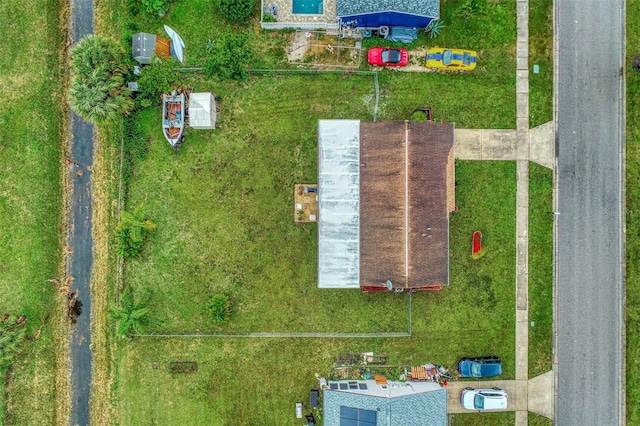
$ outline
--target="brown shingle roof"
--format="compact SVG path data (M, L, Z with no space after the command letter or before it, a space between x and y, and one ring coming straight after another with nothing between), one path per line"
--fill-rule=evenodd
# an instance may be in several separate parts
M431 286L448 285L448 227L452 188L454 184L451 171L453 159L453 124L448 123L398 122L360 123L361 162L360 171L360 286L385 287L387 280L391 280L395 287L413 288Z

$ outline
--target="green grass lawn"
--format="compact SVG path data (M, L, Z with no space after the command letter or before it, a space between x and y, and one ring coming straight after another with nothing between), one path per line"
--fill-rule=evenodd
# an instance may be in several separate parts
M251 331L404 331L407 323L405 300L379 294L362 299L360 291L323 291L316 288L317 258L317 225L293 223L293 190L295 183L315 182L317 173L316 134L317 120L322 117L371 119L373 86L371 77L332 75L310 76L255 76L243 84L215 84L200 82L198 90L215 90L222 98L220 130L215 133L190 131L179 155L175 156L156 125L158 110L150 110L139 116L147 123L151 138L147 159L138 165L131 186L129 205L145 204L159 229L151 236L143 260L127 264L126 281L136 287L154 290L153 309L164 323L162 332L213 331L244 333ZM219 292L231 293L235 308L232 322L215 329L203 305L209 295ZM343 319L336 325L335 315ZM348 101L341 95L349 92Z
M457 170L459 212L453 216L451 225L452 277L451 286L439 292L420 293L413 296L412 310L413 322L411 338L381 339L160 339L140 338L121 344L116 356L119 422L141 424L198 424L207 419L215 424L228 424L232 412L243 418L243 423L293 424L290 407L292 402L303 400L316 372L324 375L337 353L371 350L389 354L391 362L400 365L429 361L453 365L461 356L479 353L496 353L504 359L504 378L514 378L514 319L515 207L515 164L507 162L461 162ZM271 318L285 324L301 322L310 317L330 331L350 331L393 330L394 324L384 324L384 309L400 316L399 328L404 326L405 296L392 294L381 300L358 292L327 291L343 294L340 309L334 309L334 323L322 323L323 317L313 312L299 312L289 306L303 303L295 292L279 291L278 310L268 306L261 310L264 320L254 318L245 331L264 331ZM141 279L146 274L133 272L138 266L151 273L143 264L152 262L161 266L162 251L156 252L154 246L173 247L177 236L167 233L168 242L156 236L149 242L147 259L139 265L129 265L128 283L135 286L143 285ZM265 274L263 287L242 286L236 289L237 297L248 306L262 306L270 285ZM181 256L187 258L197 256L206 263L213 260L204 248L206 237L193 232L187 240L194 240L194 245L184 245ZM173 317L181 331L193 331L203 302L191 298L186 318ZM166 368L171 360L193 360L199 363L199 372L189 375L171 375ZM316 311L333 310L322 290L315 289L315 277L309 276L306 285ZM477 229L484 231L486 255L477 261L470 258L471 233ZM284 259L278 264L281 275L297 270L298 258ZM170 306L181 305L182 299L172 291L157 298ZM228 326L231 330L251 316L246 311L232 315ZM178 188L163 195L167 205L181 203ZM194 294L202 284L185 278L183 283ZM285 239L270 245L275 252L286 249L289 242ZM214 196L189 197L191 205L201 204ZM234 245L236 251L258 242L236 241ZM176 168L188 168L182 164L169 168L163 159L166 174L171 176ZM224 274L223 265L210 265L212 274ZM246 258L245 270L250 272L258 261ZM302 261L314 264L316 254L310 251ZM376 317L376 325L372 327L360 318ZM153 309L158 312L168 307L158 304ZM171 162L183 157L183 151L178 157L168 156ZM268 331L297 331L281 328ZM152 162L151 153L145 164ZM168 146L158 144L169 152ZM173 228L169 222L163 226Z
M149 239L141 260L127 263L124 282L138 290L154 290L152 312L164 323L153 331L183 333L276 331L368 332L406 330L406 295L366 295L356 291L322 290L316 289L317 235L315 225L293 224L293 184L317 181L316 127L318 118L372 119L374 102L373 83L369 75L251 75L246 82L226 82L189 75L183 80L199 91L211 91L221 98L220 127L214 131L188 131L185 143L176 157L160 133L158 107L143 111L135 117L143 132L144 153L135 163L126 195L128 209L143 202L159 228ZM314 372L325 375L337 353L371 351L388 353L390 364L403 365L428 361L452 365L464 355L496 353L504 359L504 379L515 378L515 164L504 162L459 162L456 175L458 212L451 219L451 286L439 292L418 293L412 297L412 338L346 339L141 338L118 342L114 352L115 424L297 424L292 414L293 402L308 398L308 389L315 384ZM379 120L407 119L415 106L432 105L437 121L454 121L457 127L513 128L515 124L515 6L485 2L489 15L465 22L454 22L456 2L444 1L443 10L452 22L437 42L477 48L484 62L476 72L464 75L384 72L380 74L381 98ZM164 22L180 31L187 45L188 65L202 65L206 43L229 27L208 1L177 2L165 21L136 16L134 25L123 25L124 38L139 30L161 34ZM285 42L291 34L261 31L253 21L249 32L256 55L251 67L259 68L283 67ZM227 322L217 327L209 320L204 306L207 296L218 291L231 294L235 309ZM474 230L483 231L486 255L477 261L470 258L471 237ZM198 373L177 375L168 372L169 361L198 361ZM475 424L489 418L472 414L453 417L455 424ZM493 424L514 424L512 413L490 415Z
M63 36L60 31L60 2L49 0L27 0L19 2L0 2L0 23L5 39L0 50L0 167L0 264L0 292L3 296L0 311L26 316L29 335L35 333L44 318L51 313L56 288L45 280L57 276L60 268L61 252L61 195L60 174L61 164L60 123L62 118L60 84L59 55L64 46ZM6 406L0 407L0 425L6 419L9 424L52 424L55 420L55 376L56 360L50 322L44 329L41 339L30 345L15 365L8 382Z
M435 121L454 122L457 128L497 128L508 129L515 128L516 114L515 79L516 72L515 51L515 3L479 1L485 13L462 20L458 14L459 2L451 0L441 1L441 19L447 25L436 39L431 39L423 35L413 44L422 43L427 46L442 46L475 49L478 53L478 66L474 71L462 74L452 73L410 73L387 71L380 73L381 91L381 104L380 119L409 119L414 108L425 105L432 106ZM377 44L376 41L367 41L368 44Z
M627 213L626 232L626 340L626 404L627 424L640 424L640 409L637 403L640 393L640 315L640 289L638 285L640 278L640 130L640 73L634 71L630 65L635 57L640 56L640 4L631 1L627 6L627 65L626 70L627 80L626 171L626 207Z
M553 215L552 196L553 176L551 170L534 163L530 163L530 179L529 228L529 321L535 325L529 327L529 378L534 377L552 370L553 330Z
M530 3L529 14L529 123L532 128L553 120L553 0L540 0ZM533 73L536 63L539 67L539 73Z
M532 412L528 412L528 425L531 426L552 426L553 424L553 420L543 416L536 414Z

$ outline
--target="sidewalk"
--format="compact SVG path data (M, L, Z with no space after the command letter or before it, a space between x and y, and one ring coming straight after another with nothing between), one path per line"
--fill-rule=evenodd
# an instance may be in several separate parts
M529 162L533 161L546 167L553 169L555 161L555 133L552 121L529 130L529 111L528 16L529 0L517 0L516 87L516 130L488 129L455 129L456 158L464 160L504 160L517 161L516 217L516 327L515 380L507 381L477 381L451 382L448 386L448 413L466 413L473 412L462 408L459 399L460 393L465 387L480 388L488 388L497 387L505 390L509 396L507 411L516 411L515 426L526 426L528 422L528 410L553 419L554 401L553 371L528 380L528 333L529 325L528 302L528 238L529 216Z
M498 129L454 129L456 158L463 160L495 160L518 161L518 130ZM548 168L552 169L555 161L555 135L552 121L526 131L528 132L525 138L529 138L526 144L530 160Z

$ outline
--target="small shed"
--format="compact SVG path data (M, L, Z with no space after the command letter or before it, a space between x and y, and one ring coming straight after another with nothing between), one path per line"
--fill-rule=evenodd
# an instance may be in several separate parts
M426 27L433 19L439 19L440 13L440 0L337 0L336 13L342 26L348 25L352 27L367 28L376 28L382 26L395 26L417 28Z
M215 125L217 120L217 113L215 99L211 93L191 93L189 97L189 127L196 129L215 129Z
M161 58L168 59L170 56L170 44L169 40L157 35L146 33L138 33L133 35L132 40L132 56L139 64L150 64L151 60L154 55Z

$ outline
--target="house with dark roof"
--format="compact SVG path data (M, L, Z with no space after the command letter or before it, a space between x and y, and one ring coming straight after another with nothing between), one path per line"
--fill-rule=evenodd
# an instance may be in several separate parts
M455 209L454 190L454 125L446 123L398 121L367 123L356 120L320 120L318 127L319 174L318 179L318 288L361 288L364 292L430 290L439 289L449 283L449 214Z
M418 28L425 27L433 20L439 19L440 5L439 0L337 0L336 13L342 26L346 25L363 28L376 28L382 26L394 26Z
M344 381L335 382L329 382L328 387L323 390L323 425L328 426L393 426L397 425L408 426L447 426L447 391L437 383L431 382L387 382L377 385L375 380Z

